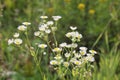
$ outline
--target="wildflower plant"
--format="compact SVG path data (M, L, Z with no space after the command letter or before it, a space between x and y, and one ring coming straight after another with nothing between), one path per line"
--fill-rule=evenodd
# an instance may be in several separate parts
M41 61L45 62L42 59L42 57L45 57L42 54L46 55L47 53L49 56L49 64L47 64L53 67L49 67L53 69L53 71L57 73L58 77L59 78L64 80L65 79L69 79L70 77L75 80L80 79L86 80L87 79L92 76L92 68L94 68L95 67L91 64L95 61L94 56L94 55L98 53L94 50L88 50L88 48L83 46L78 46L78 44L83 36L77 31L77 27L70 26L70 30L72 31L66 33L65 35L69 40L70 38L71 43L69 45L67 42L59 43L56 38L56 32L57 28L58 20L62 18L61 16L52 16L53 20L52 21L48 21L48 16L42 16L40 17L41 21L39 25L37 30L32 34L35 38L35 39L39 39L39 42L34 44L36 45L34 46L32 45L33 41L29 38L30 33L31 23L29 22L23 22L22 25L18 26L18 31L12 36L14 37L8 40L8 45L12 45L17 46L17 47L33 56L34 62L35 60L36 65L40 71L41 78L42 77L47 77L47 73L46 75L42 69L41 71ZM25 36L26 37L22 37L21 34L24 34ZM50 38L51 36L53 40L50 40Z

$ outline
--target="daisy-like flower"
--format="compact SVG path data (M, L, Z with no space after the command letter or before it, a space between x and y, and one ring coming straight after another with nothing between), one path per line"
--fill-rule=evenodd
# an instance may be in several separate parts
M90 54L86 54L88 55L84 58L88 61L93 62L95 61L94 57Z
M74 38L81 39L82 37L81 33L80 35L79 32L75 31L76 32L68 32L66 35L66 37L70 38L71 36L73 40L74 39L76 39Z
M8 45L12 44L14 41L14 39L8 39Z
M47 45L45 44L38 44L38 47L43 49L47 47Z
M70 53L65 53L65 55L64 53L65 57L68 57L66 58L70 57Z
M40 16L41 19L47 19L49 17L47 16Z
M62 47L66 47L67 43L63 42L65 43L62 43L58 46Z
M39 36L40 35L40 31L38 31L34 32L35 37L36 36Z
M75 48L79 45L76 43L72 43L71 46L71 48Z
M53 20L57 21L63 17L60 16L52 16Z
M68 32L66 35L66 37L70 38L72 34L70 33L72 32Z
M18 30L23 31L24 31L28 28L24 25L20 25L19 27L18 25Z
M59 48L57 47L53 49L53 52L61 52L62 50L62 48Z
M57 65L59 63L55 60L51 60L50 63L52 65Z
M76 27L70 26L71 31L72 30L76 30L78 28Z
M23 42L22 39L18 38L14 40L14 43L17 45L23 44L21 43Z
M48 28L47 24L43 24L39 26L39 30L41 31L45 31L46 29L47 28Z
M31 25L31 23L29 22L23 22L22 24L26 26Z
M39 27L40 32L41 31L45 31L45 27Z
M57 60L60 60L62 57L60 55L56 55L54 58Z
M71 64L69 62L63 62L63 66L67 67Z
M20 34L18 33L16 33L12 36L16 38L19 37Z
M48 20L47 25L53 25L55 23L53 21L49 21Z
M89 50L89 52L93 54L97 54L98 53L94 50Z
M82 37L81 33L80 35L79 32L75 31L77 32L73 32L72 35L72 37L77 37L75 38L81 39Z
M82 55L86 55L88 53L86 51L82 51L81 49L80 54Z
M80 50L85 51L87 50L87 47L79 47Z
M50 29L48 29L44 31L46 32L44 33L50 34L51 30Z
M73 55L76 57L74 58L80 58L81 56L81 55L77 53Z
M81 61L75 60L74 63L75 65L80 66L81 65Z

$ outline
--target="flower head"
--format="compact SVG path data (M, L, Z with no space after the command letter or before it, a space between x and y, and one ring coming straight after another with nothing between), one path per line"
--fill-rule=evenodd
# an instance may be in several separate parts
M57 21L63 17L60 16L52 16L53 20Z
M51 60L50 63L52 65L57 65L59 63L55 60Z
M96 54L98 53L94 50L90 50L88 51L92 54Z
M62 57L59 55L58 55L54 57L56 60L60 60Z
M31 25L31 23L29 22L23 22L22 24L26 26Z
M63 66L67 67L71 64L69 62L63 62Z
M38 47L43 48L43 49L47 47L47 45L45 44L38 44Z
M8 41L8 45L12 44L14 41L14 39L9 39Z
M87 50L87 47L79 47L80 50L85 51Z
M51 31L52 30L49 29L45 30L45 33L49 34Z
M40 16L41 19L47 19L49 17L47 16Z
M18 25L18 30L23 31L24 31L28 28L24 25L20 25L19 27Z
M71 31L72 30L76 30L78 28L76 27L70 26Z
M62 43L58 46L62 47L66 47L67 45L67 43L63 42L65 43Z
M20 34L18 33L16 33L12 36L16 38L19 37Z
M21 41L23 40L18 38L14 40L14 42L17 46L18 45L22 44L23 41Z
M40 31L38 31L34 32L35 37L36 36L39 36L40 35Z
M47 25L53 25L55 23L53 21L49 21L48 20Z
M65 57L68 57L66 58L70 57L70 53L65 53Z
M57 47L53 49L53 52L61 52L62 50L62 48L59 48Z
M75 65L80 66L81 65L81 61L75 60L74 63Z

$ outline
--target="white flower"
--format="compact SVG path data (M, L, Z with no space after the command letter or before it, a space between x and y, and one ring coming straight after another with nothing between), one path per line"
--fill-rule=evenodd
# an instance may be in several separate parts
M59 16L52 16L52 18L56 21L57 21L63 17Z
M80 50L85 51L87 50L87 47L79 47Z
M72 43L71 46L73 48L75 48L79 45L76 43Z
M20 34L18 33L16 33L12 36L16 38L19 37Z
M53 25L55 23L53 21L49 21L48 20L47 25Z
M70 57L70 53L65 53L65 55L64 53L65 57L68 57L66 58Z
M75 48L79 45L75 43L70 44L66 45L67 48Z
M8 45L12 44L14 41L14 39L9 39L8 41Z
M23 25L19 25L21 26L18 26L18 30L23 31L24 31L28 28L27 27Z
M38 47L42 48L46 48L48 46L45 44L38 44Z
M52 31L49 29L45 30L46 33L48 34Z
M36 36L39 36L41 34L39 33L41 32L38 31L34 32L35 37Z
M43 55L46 55L46 52L43 52Z
M75 31L76 32L68 32L66 35L66 37L70 38L71 36L73 39L78 38L76 39L81 39L82 37L81 33L80 35L79 32Z
M45 31L47 27L48 28L49 27L45 24L43 24L39 26L39 30L41 31Z
M74 63L75 65L80 66L81 65L81 61L75 60Z
M78 28L76 27L70 26L71 31L72 30L76 30Z
M85 51L81 50L80 53L82 55L86 55L88 53Z
M47 16L40 16L41 19L47 19L49 17Z
M72 32L68 32L66 35L66 37L70 38L72 34L70 33Z
M58 46L62 47L66 47L67 43L63 42L65 43L62 43Z
M14 43L17 45L23 44L21 43L23 42L22 39L18 39L20 38L16 39L15 38Z
M51 60L50 63L52 65L57 65L59 63L55 60Z
M74 57L75 58L71 58L70 61L70 62L74 63L77 59Z
M39 27L40 32L41 31L45 31L45 27Z
M77 58L80 58L81 56L81 55L77 53L73 55Z
M59 48L57 47L53 49L53 52L61 52L62 50L62 48Z
M31 25L31 23L29 22L23 22L22 24L26 26Z
M86 58L84 58L88 61L93 62L95 61L94 57L90 54L87 54Z
M69 62L63 62L63 66L67 67L71 64Z
M77 32L72 32L72 37L75 37L80 39L81 37L82 39L82 35L78 33L80 32L75 31Z
M97 54L98 53L94 50L89 50L89 52L93 54Z
M54 57L56 60L60 60L62 57L59 55L58 55Z

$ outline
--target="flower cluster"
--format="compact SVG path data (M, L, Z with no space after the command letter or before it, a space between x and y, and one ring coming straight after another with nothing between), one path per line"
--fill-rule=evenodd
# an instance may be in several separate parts
M43 54L46 55L48 51L45 50L49 50L44 48L48 48L51 49L49 55L51 52L50 59L50 65L54 67L54 69L58 71L59 74L59 70L60 71L64 73L64 68L65 68L69 69L72 73L71 74L73 75L77 73L78 75L82 73L78 73L80 72L75 70L83 70L83 73L90 72L91 68L91 62L95 62L94 55L98 53L94 50L88 50L87 47L79 47L78 43L79 41L80 43L82 36L83 38L82 34L81 34L77 31L77 27L70 26L71 31L65 34L65 36L71 40L71 43L64 42L60 44L58 44L55 34L55 32L57 29L57 21L63 17L59 16L52 16L53 20L54 21L47 21L48 16L42 16L40 17L41 21L39 25L37 30L34 33L35 38L41 39L39 40L42 42L38 43L37 44L37 49L38 48L42 50L40 51L44 51ZM29 52L31 53L34 59L37 64L41 64L39 62L40 59L37 60L37 55L39 52L39 50L34 48L36 48L36 47L31 46L30 42L31 43L32 42L28 37L28 31L27 29L30 24L31 26L31 23L27 22L23 22L22 25L18 26L18 30L24 32L25 32L26 38L25 40L29 42L28 43L25 43L29 45L29 49L27 50L31 50ZM14 43L14 44L18 45L22 44L24 39L22 40L20 37L19 39L20 35L18 32L14 34L12 39L9 39L8 42L9 45ZM49 38L49 35L52 35L54 40L53 41L54 46L48 43L50 42ZM40 40L42 40L46 43L41 43L43 42ZM87 68L84 66L88 65ZM85 6L81 5L79 6L83 6L83 7ZM33 51L36 50L38 51ZM79 48L79 51L78 49Z
M13 44L13 43L17 45L19 45L23 43L23 41L20 37L19 39L20 34L17 32L15 34L14 32L13 38L8 40L8 45ZM17 30L18 29L20 31L26 31L27 30L27 26L31 25L31 23L29 22L23 22L22 25L18 26Z

